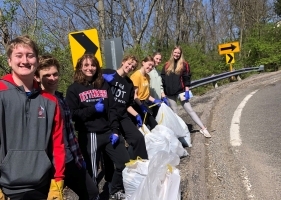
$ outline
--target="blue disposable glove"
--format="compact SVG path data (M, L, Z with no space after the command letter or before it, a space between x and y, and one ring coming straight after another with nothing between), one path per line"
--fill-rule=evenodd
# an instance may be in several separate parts
M100 113L104 111L104 105L102 101L103 101L102 97L98 102L98 103L95 104L95 108L97 112L101 112Z
M113 79L114 81L114 76L116 73L116 72L112 74L104 74L102 75L103 77L108 83L112 81Z
M142 111L144 114L148 112L148 108L143 104L141 104L140 107Z
M183 96L185 96L185 100L189 100L190 98L189 91L185 91L185 95Z
M168 106L170 106L169 102L167 98L168 97L162 97L162 101Z
M137 121L137 125L140 127L142 127L143 122L141 116L139 114L135 116Z
M83 159L82 164L82 168L85 169L86 169L86 163Z
M160 107L162 102L163 101L159 99L155 99L153 102L153 103L158 105Z
M117 145L119 141L119 137L118 134L114 133L113 132L110 136L110 138L109 138L112 145L115 146Z

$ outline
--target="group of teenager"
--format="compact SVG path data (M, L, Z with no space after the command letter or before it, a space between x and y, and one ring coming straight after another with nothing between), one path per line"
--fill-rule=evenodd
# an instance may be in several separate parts
M60 71L60 65L56 58L50 55L40 55L36 43L27 36L19 36L8 43L6 52L11 72L0 79L0 118L2 123L0 131L0 200L8 199L15 200L25 199L32 200L46 199L51 200L63 200L63 189L66 185L75 192L81 200L95 200L100 199L97 184L97 178L102 158L105 172L105 179L109 184L110 199L125 199L122 177L122 172L127 162L138 157L148 160L144 137L138 128L145 124L152 130L157 124L155 117L161 103L167 104L177 114L177 101L180 93L184 93L185 100L180 103L186 111L200 127L200 131L206 138L211 136L189 103L189 94L191 73L189 65L184 59L181 47L177 46L173 49L169 60L164 66L160 76L156 69L162 58L159 51L152 56L146 56L140 63L134 55L127 55L123 57L121 65L117 70L107 69L102 69L96 57L90 53L85 53L76 63L73 83L68 87L65 98L58 90Z

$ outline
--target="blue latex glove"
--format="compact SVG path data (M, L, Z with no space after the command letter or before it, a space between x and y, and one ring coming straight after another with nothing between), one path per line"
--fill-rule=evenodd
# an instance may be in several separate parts
M113 146L117 145L119 141L119 137L118 134L114 133L113 132L110 136L110 138L109 138L111 143Z
M160 107L162 102L163 101L159 99L155 99L153 102L153 103L158 105Z
M162 101L168 106L170 106L169 102L167 98L168 97L162 97Z
M95 108L97 112L103 112L104 110L104 105L102 101L104 100L102 99L101 98L98 102L98 103L95 104Z
M148 108L143 104L141 104L140 107L142 111L144 114L148 112Z
M86 163L83 159L82 164L82 168L85 169L86 169Z
M190 98L189 91L185 91L185 95L183 96L185 96L185 100L189 100Z
M116 72L112 74L104 74L102 75L103 77L108 83L112 81L113 79L114 81L114 76L116 73Z
M139 114L135 116L137 121L137 125L140 127L142 127L143 122L140 115Z

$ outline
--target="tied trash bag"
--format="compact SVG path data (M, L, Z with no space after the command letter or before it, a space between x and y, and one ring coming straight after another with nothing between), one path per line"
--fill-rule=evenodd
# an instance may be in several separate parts
M177 138L181 137L185 137L186 135L185 131L179 121L176 114L175 114L171 108L166 105L167 104L162 103L158 111L156 118L155 118L158 123L158 124L163 125L174 131L175 134Z
M176 168L168 165L168 169L165 175L165 179L162 185L162 188L160 194L160 198L158 199L165 200L172 200L170 199L176 200L180 200L180 189L179 191L180 185L180 177L179 170Z
M155 134L159 136L159 137L162 136L166 138L169 142L170 144L170 148L169 148L171 152L176 153L180 158L184 157L188 155L188 153L183 147L181 143L175 135L175 133L170 129L162 125L157 125L153 130L152 128L151 134Z
M137 158L137 160L129 160L131 161L125 164L126 166L122 172L124 189L125 189L125 193L128 199L137 189L143 180L144 180L148 173L148 170L149 160L141 159L142 158Z
M180 190L180 178L177 174L176 167L180 161L179 157L175 154L171 152L169 153L165 151L159 151L153 157L150 161L148 168L148 174L142 182L139 187L134 193L128 200L138 200L142 199L149 200L179 200L180 198L179 194ZM176 174L174 175L171 176L171 174Z
M184 137L180 137L178 138L180 142L181 142L183 147L192 147L191 141L190 132L186 124L182 119L181 117L180 117L176 114L178 120L182 127L184 131L185 136Z
M169 152L170 152L170 143L166 137L162 134L158 134L158 132L150 132L148 128L144 125L138 130L141 131L144 135L145 141L147 153L148 153L148 158L150 159L158 152L162 150Z

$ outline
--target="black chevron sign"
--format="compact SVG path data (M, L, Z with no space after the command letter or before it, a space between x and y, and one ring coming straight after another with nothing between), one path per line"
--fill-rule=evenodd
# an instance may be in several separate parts
M74 33L70 35L85 49L85 52L83 53L93 53L95 55L98 49L98 48L86 35L82 32L78 33Z
M226 63L228 64L236 62L234 60L234 53L229 53L231 54L226 54Z

